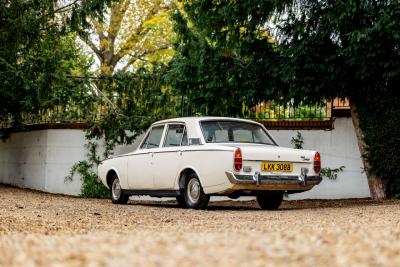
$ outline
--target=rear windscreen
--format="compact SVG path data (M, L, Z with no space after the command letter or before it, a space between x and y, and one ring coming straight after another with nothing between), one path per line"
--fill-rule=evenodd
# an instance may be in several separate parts
M202 121L200 123L205 141L208 143L227 143L231 142L236 143L254 143L263 144L276 145L272 139L264 129L264 128L256 124L244 122L236 121Z

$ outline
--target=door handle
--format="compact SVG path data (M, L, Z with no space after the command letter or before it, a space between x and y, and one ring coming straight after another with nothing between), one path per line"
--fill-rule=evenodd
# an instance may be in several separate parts
M182 155L182 151L180 151L176 152L180 155Z
M152 152L150 153L149 153L151 157L154 157L154 153Z

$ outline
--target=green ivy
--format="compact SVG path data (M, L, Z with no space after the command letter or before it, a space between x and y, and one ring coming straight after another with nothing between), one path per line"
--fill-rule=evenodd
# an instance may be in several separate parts
M344 170L345 166L341 166L337 168L328 168L330 167L321 168L321 172L320 173L321 177L330 179L331 180L336 180L338 176L338 173L342 172ZM294 147L296 149L303 149L304 139L300 132L297 132L297 135L291 139L291 143Z
M68 176L65 179L66 182L71 182L75 174L79 174L82 182L82 186L80 196L88 198L109 198L109 190L101 183L97 183L97 168L100 162L100 158L97 152L98 148L98 144L95 142L89 142L84 146L87 150L87 159L80 161L73 165Z
M325 177L331 180L336 180L338 176L338 173L342 172L345 167L346 166L341 166L337 168L321 168L321 172L320 173L322 177Z
M391 89L384 92L378 92L374 90L368 91L362 96L359 102L358 109L360 116L360 126L365 133L365 141L368 146L368 154L362 156L366 157L371 165L373 173L378 176L383 177L386 185L386 192L388 196L400 198L400 170L399 166L400 158L400 116L400 97L398 93L398 84L393 84ZM372 97L367 97L369 93Z
M297 133L296 137L292 137L291 141L290 141L292 145L293 145L295 149L302 149L303 147L304 142L304 138L302 136L300 132L297 132Z

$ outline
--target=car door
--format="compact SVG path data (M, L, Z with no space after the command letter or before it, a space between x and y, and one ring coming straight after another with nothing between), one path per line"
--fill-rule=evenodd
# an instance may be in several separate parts
M153 170L153 162L154 152L159 148L162 138L164 129L164 125L158 125L152 127L147 135L144 140L140 147L133 155L129 156L128 163L128 181L130 189L136 190L139 189L154 189Z
M187 139L186 128L184 124L173 123L175 124L168 124L164 138L163 146L156 150L154 154L154 163L153 168L155 188L160 189L173 189L174 187L175 179L178 174L182 160L182 155L184 146L187 145Z

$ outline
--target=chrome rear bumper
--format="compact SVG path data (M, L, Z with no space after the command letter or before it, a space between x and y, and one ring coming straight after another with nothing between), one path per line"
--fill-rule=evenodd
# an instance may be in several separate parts
M231 184L237 189L241 188L242 189L279 190L300 190L309 189L318 184L323 180L320 176L310 176L304 175L296 176L268 175L264 175L257 173L254 175L249 175L235 174L232 172L225 172Z

